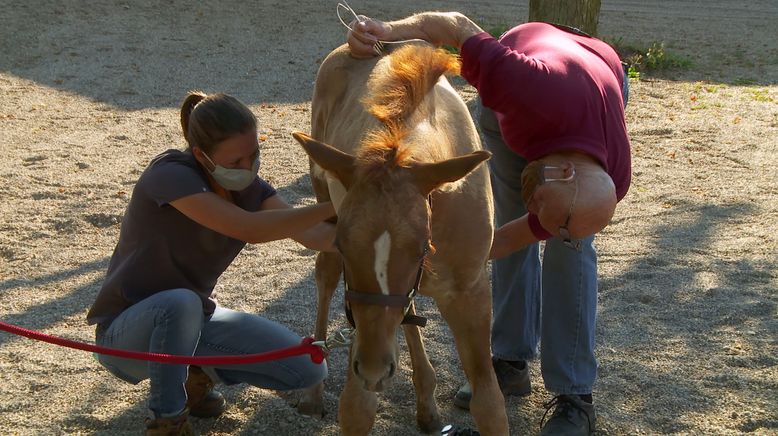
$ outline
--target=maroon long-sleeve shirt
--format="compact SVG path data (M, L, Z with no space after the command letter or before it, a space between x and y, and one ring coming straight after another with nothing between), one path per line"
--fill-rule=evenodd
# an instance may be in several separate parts
M461 48L462 76L477 89L484 105L495 111L504 140L510 148L530 162L555 152L568 151L583 152L596 158L615 183L617 200L621 200L629 188L631 177L630 145L625 123L622 87L625 78L619 57L611 47L598 39L573 33L546 23L526 23L513 28L497 40L484 32L469 38Z

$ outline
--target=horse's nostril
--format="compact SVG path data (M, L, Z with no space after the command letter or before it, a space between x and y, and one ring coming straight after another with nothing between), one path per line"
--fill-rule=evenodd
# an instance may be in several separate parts
M390 363L389 373L388 376L389 378L393 377L396 369L396 365L394 363Z
M359 375L359 365L358 361L354 361L353 366L353 370L355 375Z

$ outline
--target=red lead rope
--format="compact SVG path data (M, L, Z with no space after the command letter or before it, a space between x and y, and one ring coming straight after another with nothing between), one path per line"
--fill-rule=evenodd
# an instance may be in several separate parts
M306 354L310 355L313 362L318 364L322 363L325 357L323 349L317 345L313 345L313 338L307 337L303 339L300 345L262 353L242 355L220 356L184 356L143 352L137 352L98 346L82 342L70 340L50 335L9 324L0 322L0 329L14 334L49 343L80 350L131 359L158 362L172 364L182 364L204 366L214 366L244 364L271 361Z

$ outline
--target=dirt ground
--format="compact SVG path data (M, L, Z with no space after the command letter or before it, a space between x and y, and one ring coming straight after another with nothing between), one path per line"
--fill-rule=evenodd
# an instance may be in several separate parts
M688 0L674 1L603 0L600 35L644 46L660 40L667 51L690 58L692 67L633 79L627 115L634 154L634 181L611 226L596 240L601 260L597 351L601 369L595 391L599 434L778 434L778 110L778 5L772 0L744 2ZM245 101L258 115L264 136L261 175L273 184L287 201L297 205L313 203L306 157L289 132L309 129L311 87L320 60L344 39L344 30L335 17L335 0L186 2L180 1L0 1L0 288L2 321L81 341L93 342L93 329L85 324L85 314L99 288L133 185L150 158L168 148L185 146L178 123L178 104L188 90L225 91ZM87 354L2 333L0 340L0 433L13 435L140 434L145 416L146 382L133 386L112 377ZM221 303L231 308L264 314L307 336L313 329L315 287L312 278L314 253L288 241L248 246L218 284ZM345 378L345 349L333 353L325 397L328 414L321 420L298 415L292 406L298 397L244 386L224 389L229 408L219 419L193 420L202 435L337 435L336 402ZM352 1L358 12L388 20L421 10L462 10L485 27L519 23L527 18L526 0ZM421 298L418 305L431 322L424 332L429 355L438 373L437 399L445 422L472 426L472 417L450 403L463 378L450 333L429 299ZM382 395L373 435L415 435L414 399L406 351L396 383ZM506 400L512 434L536 434L549 393L544 390L537 362L532 362L533 395ZM330 328L345 325L338 291ZM472 100L475 91L457 81L464 99Z

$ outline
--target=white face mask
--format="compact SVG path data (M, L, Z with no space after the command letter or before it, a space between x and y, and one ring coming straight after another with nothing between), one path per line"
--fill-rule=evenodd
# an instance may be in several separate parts
M251 170L241 169L229 169L216 164L203 152L204 155L214 167L214 170L210 172L215 181L224 188L231 191L240 191L247 188L253 182L257 175L260 164L259 151L257 151L252 166Z

